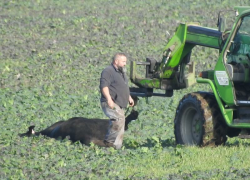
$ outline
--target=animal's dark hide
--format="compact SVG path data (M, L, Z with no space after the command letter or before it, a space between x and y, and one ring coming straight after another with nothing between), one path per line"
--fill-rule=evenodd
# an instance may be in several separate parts
M71 141L76 142L74 141L79 141L84 144L88 145L92 142L97 145L102 146L108 146L103 141L108 128L109 122L109 120L101 119L91 119L80 117L74 117L66 121L61 121L57 122L49 127L39 132L35 132L34 129L35 126L30 126L28 131L26 133L20 134L21 137L25 136L40 135L44 135L53 138L57 138L61 137L63 139L68 136L69 137ZM132 120L136 120L138 116L138 112L133 110L132 110L130 114L126 117L125 126L125 130L127 130L128 126L128 125Z

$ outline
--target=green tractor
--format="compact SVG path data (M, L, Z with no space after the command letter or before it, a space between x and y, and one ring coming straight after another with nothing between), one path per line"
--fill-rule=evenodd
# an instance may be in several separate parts
M177 108L174 123L174 130L176 141L179 144L204 146L211 145L220 145L225 143L228 137L240 136L242 138L248 138L250 133L250 7L235 7L233 11L235 20L229 30L226 26L226 21L219 12L218 21L218 30L193 24L180 24L176 30L174 35L165 47L162 60L159 62L153 59L147 58L145 62L138 62L132 61L131 64L130 80L138 87L130 87L131 96L149 97L154 96L171 97L173 94L173 90L183 89L188 87L195 83L206 83L210 85L212 92L196 92L185 95L181 100ZM192 49L197 45L207 47L214 48L219 50L219 55L218 60L213 70L202 71L196 79L195 73L195 65L190 59ZM146 77L140 78L136 72L139 65L146 65ZM165 93L154 93L154 89L162 89ZM188 73L184 73L188 70Z

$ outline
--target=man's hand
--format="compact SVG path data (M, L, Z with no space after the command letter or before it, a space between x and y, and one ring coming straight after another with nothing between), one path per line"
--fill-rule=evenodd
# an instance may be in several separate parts
M112 110L114 107L114 103L110 95L108 87L104 87L102 90L103 95L104 95L107 100L108 107L109 106Z
M112 99L110 98L107 102L108 106L112 109L114 108L114 103Z
M129 106L134 106L134 101L132 97L130 95L129 97Z

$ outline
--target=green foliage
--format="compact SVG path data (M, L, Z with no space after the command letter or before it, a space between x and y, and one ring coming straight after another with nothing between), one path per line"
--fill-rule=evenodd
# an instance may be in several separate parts
M173 1L147 0L143 1L121 0L116 1L104 0L83 1L53 0L10 1L4 0L0 2L0 76L0 114L1 120L0 143L0 179L242 179L250 177L248 160L249 140L230 139L224 147L212 148L185 147L175 145L173 129L173 121L178 103L184 94L190 92L209 89L204 85L196 85L192 87L174 92L174 96L170 98L149 98L148 102L141 97L137 108L140 113L139 119L131 123L128 130L125 134L124 145L120 151L112 148L101 148L94 145L86 146L78 142L73 144L68 140L52 139L41 136L29 138L21 138L17 135L26 131L29 126L35 124L37 131L43 129L57 121L68 119L72 117L105 118L99 104L99 79L102 69L108 65L114 53L121 51L126 52L131 60L144 61L146 57L153 57L159 61L162 56L162 50L180 22L198 22L202 25L216 28L216 21L218 10L229 9L236 5L248 5L248 0L226 0L204 1L179 0ZM197 62L197 73L205 68L212 69L216 61L218 52L210 49L198 47L193 51L191 59Z

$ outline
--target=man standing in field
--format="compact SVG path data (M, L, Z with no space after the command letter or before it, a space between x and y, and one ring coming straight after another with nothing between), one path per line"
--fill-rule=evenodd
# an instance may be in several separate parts
M105 137L104 142L107 147L115 147L116 149L120 149L122 145L123 139L124 130L125 122L125 115L124 110L129 103L130 106L134 106L134 102L130 95L129 87L128 84L128 80L125 74L124 70L127 60L127 56L123 53L117 53L113 58L112 63L102 71L100 81L101 101L101 105L102 109L106 116L110 118L108 131Z

